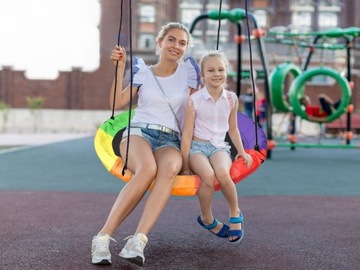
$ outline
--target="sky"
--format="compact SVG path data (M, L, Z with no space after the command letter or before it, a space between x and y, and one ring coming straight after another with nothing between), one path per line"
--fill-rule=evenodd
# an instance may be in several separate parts
M100 20L100 5L98 0L0 0L0 70L5 66L11 66L16 70L24 70L26 78L33 79L56 79L59 71L69 71L73 67L80 67L85 71L93 71L98 68L100 55L99 48L99 31L98 27Z

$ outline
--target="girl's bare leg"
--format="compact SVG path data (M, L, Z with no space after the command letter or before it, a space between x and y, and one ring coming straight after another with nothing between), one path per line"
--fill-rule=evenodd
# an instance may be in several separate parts
M222 192L228 204L229 208L229 213L230 217L239 217L240 211L238 204L238 198L235 184L232 180L230 174L230 170L232 162L229 156L224 151L220 151L211 156L210 161L214 169L216 177L220 184ZM241 222L236 224L230 224L230 230L237 230L241 229Z
M212 212L212 201L214 194L215 190L214 189L215 177L213 169L210 163L208 158L201 154L194 154L190 156L190 163L191 169L195 174L199 176L201 180L201 184L198 192L198 196L200 207L201 218L204 224L209 225L213 223L214 219ZM219 233L223 226L223 224L219 222L217 226L213 229L210 230L215 234Z

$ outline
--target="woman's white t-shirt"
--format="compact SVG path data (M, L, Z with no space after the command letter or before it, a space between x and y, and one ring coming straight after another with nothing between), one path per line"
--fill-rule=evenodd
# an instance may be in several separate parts
M190 93L190 88L197 89L200 82L200 74L199 67L196 62L192 57L187 57L184 62L179 62L176 71L171 75L167 77L157 77L160 84L180 123L180 128L163 94L150 69L141 58L135 58L133 66L133 87L139 86L138 93L138 106L135 110L135 114L131 121L131 124L142 123L162 125L175 131L180 132L183 126L184 110L186 100Z

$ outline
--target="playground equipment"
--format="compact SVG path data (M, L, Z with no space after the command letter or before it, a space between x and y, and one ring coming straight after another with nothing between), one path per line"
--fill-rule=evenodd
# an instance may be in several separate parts
M337 28L322 32L300 33L269 32L266 40L270 42L277 42L288 45L295 46L299 46L308 48L308 53L305 61L301 68L294 64L290 63L284 63L277 66L270 74L269 79L271 87L270 92L272 104L276 110L293 113L291 126L293 127L290 133L291 143L285 146L291 146L301 147L300 143L296 143L295 134L295 116L298 116L308 121L311 121L300 103L299 99L304 95L306 82L315 76L320 75L327 76L333 78L340 88L341 94L341 101L339 106L336 111L326 117L325 123L331 122L338 118L345 113L347 114L346 143L350 147L345 147L340 145L334 146L341 148L356 148L349 145L352 137L351 126L351 113L353 107L351 103L351 96L354 85L351 80L351 70L350 61L352 48L360 48L354 45L354 41L360 34L360 28L353 27L345 29ZM315 49L328 50L346 50L346 79L335 70L331 68L322 66L308 69L310 61L314 53ZM293 77L288 93L285 93L285 81L290 73ZM337 39L336 43L318 43L324 40ZM320 144L316 144L312 147L324 147ZM295 39L293 38L301 36L303 40ZM271 142L268 144L273 147L275 144ZM316 36L311 42L309 38ZM275 37L281 35L281 40ZM303 39L309 39L308 43ZM341 39L343 42L337 42Z
M302 74L302 70L296 65L291 63L282 63L274 68L272 72L270 73L269 78L270 83L271 87L270 86L271 91L270 92L272 104L278 111L287 112L292 111L292 108L288 102L286 102L286 97L287 93L285 93L285 81L290 73L295 78Z
M305 111L304 111L300 102L300 98L304 96L305 86L306 81L315 76L320 75L326 75L334 78L339 85L342 93L341 97L341 101L339 106L333 114L326 116L326 122L330 122L336 119L344 113L346 112L348 106L350 101L351 93L350 86L347 80L334 70L329 68L322 67L318 68L314 68L310 70L305 71L301 76L296 77L291 85L289 90L289 94L290 102L293 107L294 113L299 116L303 119L309 120L308 116Z

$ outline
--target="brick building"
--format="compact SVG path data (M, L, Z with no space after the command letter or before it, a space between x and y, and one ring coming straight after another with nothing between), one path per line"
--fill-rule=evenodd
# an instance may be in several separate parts
M44 108L56 109L105 110L109 109L108 96L115 69L109 60L109 54L115 43L119 25L120 7L121 0L99 0L101 7L101 19L99 27L100 37L100 61L99 68L93 72L84 72L80 69L75 67L69 72L60 72L57 80L30 80L26 78L23 71L15 71L10 67L6 66L0 67L0 100L14 108L26 108L26 102L25 97L41 96L45 98ZM308 31L319 31L334 27L346 28L360 25L360 17L356 16L360 6L360 1L347 0L253 0L248 2L250 10L256 18L260 26L268 30L275 29L280 26L290 29L301 29ZM180 21L189 26L195 17L210 10L217 10L220 0L132 0L132 21L133 53L144 58L150 65L156 61L154 41L160 26L170 21ZM193 33L196 49L213 48L217 38L217 21L209 21L200 23ZM270 70L276 65L284 61L295 61L297 57L289 58L289 48L275 43L266 43L266 54L268 59ZM237 47L233 40L237 29L231 23L224 20L221 27L220 40L222 48L227 52L232 63L237 62L232 51ZM353 103L356 109L360 109L360 96L357 89L360 84L360 73L359 54L355 49L352 56L352 79L356 85L353 94ZM121 43L129 48L128 30L129 24L128 0L125 0ZM344 62L333 61L338 55L332 51L326 59L315 58L313 65L325 64L334 67L343 66ZM231 10L237 8L245 8L245 0L223 0L223 10ZM316 84L311 86L316 94L329 87L325 84ZM248 67L249 61L246 45L244 54L243 65ZM258 59L254 59L255 66L261 69ZM263 80L258 80L258 86L263 89ZM230 81L231 88L235 87L234 83Z

